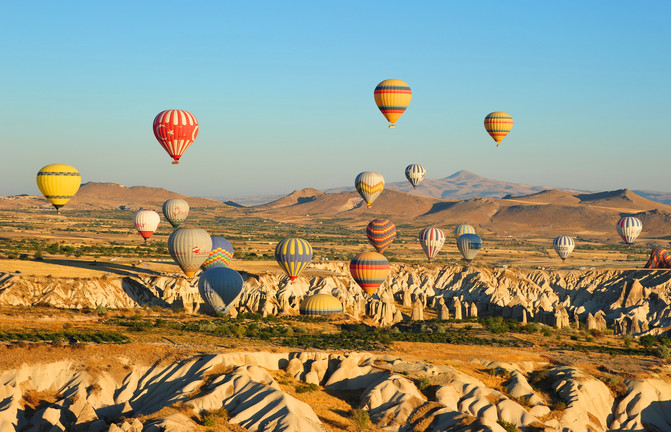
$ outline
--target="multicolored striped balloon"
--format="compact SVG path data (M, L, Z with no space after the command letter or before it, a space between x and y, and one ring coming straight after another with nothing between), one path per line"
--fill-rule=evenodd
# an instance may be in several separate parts
M179 160L183 154L189 147L197 137L199 128L197 120L192 114L184 110L171 109L163 111L156 116L153 123L153 127L154 135L161 145L173 159L172 164L179 164Z
M455 239L464 234L475 234L475 230L472 226L465 224L461 224L456 227L455 228L453 233Z
M396 128L395 123L406 110L412 98L412 92L408 84L401 80L395 79L388 79L379 83L374 90L374 96L375 102L383 115L390 123L389 128Z
M368 171L358 174L355 180L355 187L366 203L369 208L376 198L381 194L384 189L384 179L382 175L376 172Z
M484 124L485 128L490 136L494 139L497 144L499 148L500 143L507 135L511 130L513 126L513 120L511 116L504 112L492 112L485 117Z
M652 249L650 257L644 268L671 268L671 253L666 249L659 247Z
M177 228L187 217L190 209L188 204L185 200L177 198L173 198L165 201L162 207L162 211L165 217L173 227L173 228Z
M205 271L200 275L198 283L198 289L201 296L212 308L215 313L220 313L225 312L227 307L239 296L242 290L244 282L242 276L235 270L225 267L214 267Z
M315 294L305 298L301 303L299 311L301 315L320 316L332 315L343 311L342 303L335 297L329 294Z
M275 257L278 263L284 270L290 278L291 282L295 280L311 261L313 256L313 250L310 244L305 240L298 238L287 238L278 243L275 250Z
M419 234L419 240L422 247L424 251L427 256L429 261L434 258L442 247L445 241L445 237L444 233L441 229L433 227L429 227L422 230Z
M412 164L407 166L405 170L405 175L409 182L410 182L414 190L422 182L424 178L426 173L426 169L422 165L416 164Z
M53 164L43 167L37 174L36 181L40 191L45 197L56 209L58 214L60 214L60 208L66 204L77 192L81 184L81 178L80 174L74 167L64 164Z
M366 234L369 241L378 253L383 253L390 244L392 243L396 236L396 227L389 219L375 219L370 221L366 228Z
M566 236L557 236L553 241L553 247L556 252L564 262L572 252L575 246L574 240L570 237Z
M639 235L642 230L642 223L637 217L627 216L629 217L624 217L619 220L616 226L618 233L622 238L626 244L633 244L636 239Z
M211 237L205 230L186 225L177 229L171 234L168 240L168 249L172 258L181 268L188 278L193 277L196 272L207 258L212 248L212 242Z
M134 225L138 232L144 239L145 243L153 234L156 230L160 222L160 217L157 212L150 210L140 210L135 214L134 219Z
M470 262L478 254L482 247L482 240L478 235L474 234L465 234L457 238L457 246L462 255L467 262Z
M208 257L203 264L203 269L208 269L219 266L228 267L234 255L234 249L230 241L224 238L212 236L212 249Z
M384 282L388 275L390 270L390 266L388 261L382 254L375 252L365 252L355 256L350 263L350 273L357 284L361 287L363 291L372 296L380 285Z

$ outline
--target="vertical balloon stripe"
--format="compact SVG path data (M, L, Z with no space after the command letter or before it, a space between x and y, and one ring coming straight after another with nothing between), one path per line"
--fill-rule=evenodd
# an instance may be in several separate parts
M482 247L482 241L480 237L475 234L464 234L457 238L457 246L462 255L466 260L470 262L478 253Z
M275 250L275 257L278 263L292 280L296 278L307 266L312 259L312 250L311 246L307 241L297 238L287 238L278 243Z
M198 132L198 123L194 116L186 111L178 110L167 110L158 114L154 120L153 126L154 134L161 145L175 161L178 161L182 155L194 141Z
M557 236L553 241L553 247L556 252L562 260L565 260L572 252L574 250L575 244L573 239L567 236Z
M422 247L429 260L434 259L443 245L445 240L445 236L443 231L437 228L433 227L429 227L422 230L419 234L419 240Z
M618 233L627 244L632 244L636 239L639 235L642 230L642 224L640 220L636 217L628 216L629 217L624 217L619 220L616 226Z

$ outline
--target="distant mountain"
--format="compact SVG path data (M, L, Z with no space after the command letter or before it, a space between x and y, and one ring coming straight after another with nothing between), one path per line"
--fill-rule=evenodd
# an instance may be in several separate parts
M638 190L634 190L635 193L641 196L651 200L657 202L669 205L671 205L671 193L666 192L648 191Z
M224 203L212 199L192 197L169 191L163 188L140 186L127 187L123 185L114 183L87 182L82 185L76 195L64 206L64 211L73 210L83 210L106 209L138 210L144 208L162 212L162 203L171 198L181 198L186 200L192 208L201 207L227 207ZM48 209L52 208L51 204L42 196L0 197L0 208L41 208Z
M326 193L313 189L303 189L273 202L258 206L245 208L245 214L283 222L290 222L306 224L327 219L350 226L364 226L373 218L388 218L398 225L411 224L417 226L437 226L445 228L461 223L468 223L476 227L477 232L505 234L521 237L533 235L555 236L562 233L575 236L603 237L616 241L615 223L624 215L635 215L641 219L645 228L641 238L660 238L667 235L666 228L671 218L671 206L658 203L642 197L627 189L595 193L575 193L564 191L548 190L520 196L507 195L503 198L473 198L465 200L446 200L386 189L368 209L356 191Z
M474 198L499 198L530 195L547 191L554 193L566 192L571 193L589 193L590 191L522 184L495 180L480 176L466 170L461 170L447 177L439 179L427 178L414 190L408 181L386 183L386 189L410 193L415 195L442 199L461 200L466 200ZM281 199L284 195L274 194L272 195L221 197L214 198L223 201L231 201L246 206L257 206ZM641 191L635 190L633 192L645 198L661 203L671 205L671 193L650 191ZM353 186L325 189L323 193L335 193L346 192L355 190Z

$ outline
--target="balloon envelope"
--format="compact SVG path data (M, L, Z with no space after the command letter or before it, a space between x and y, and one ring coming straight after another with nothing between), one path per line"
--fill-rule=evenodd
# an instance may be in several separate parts
M425 168L421 165L417 164L412 164L407 166L405 170L405 175L411 185L415 188L422 182L425 176L426 172Z
M375 219L370 221L366 229L366 234L369 241L371 243L378 253L383 253L390 244L392 243L396 236L396 228L394 224L387 219Z
M485 117L484 124L485 128L490 136L494 139L498 147L500 143L507 135L511 130L513 126L513 120L511 116L504 112L492 112Z
M482 240L478 235L474 234L464 234L457 238L457 246L462 255L466 261L470 262L478 254L482 247Z
M328 294L317 294L306 297L301 303L300 308L300 314L303 315L319 316L330 315L342 312L343 310L342 304L335 296Z
M220 237L216 237L212 236L212 248L207 259L204 261L203 266L206 269L219 266L228 267L234 255L234 249L231 243L227 239Z
M278 263L284 270L290 278L291 282L295 280L311 261L313 256L313 251L311 245L305 240L298 238L287 238L278 243L275 250L275 257Z
M56 209L60 215L60 208L66 204L77 192L81 184L81 177L78 171L74 167L64 164L52 164L46 166L39 170L36 179L37 185L40 191L45 197Z
M461 224L454 228L454 235L455 239L464 234L475 234L475 230L472 226L465 224Z
M361 287L363 291L372 296L377 289L384 281L388 275L390 270L390 266L388 261L383 255L376 252L365 252L355 256L350 263L350 273L357 284Z
M382 193L385 184L383 176L377 172L367 171L358 174L355 180L355 187L366 203L369 208L376 198Z
M134 225L137 230L143 238L147 241L147 239L151 237L157 228L160 222L160 217L157 212L150 210L140 210L135 214L134 219Z
M619 220L616 226L618 233L626 244L633 244L636 239L639 235L642 230L642 223L638 218L629 216L628 217L624 217Z
M203 263L207 259L212 248L212 241L210 235L204 230L189 226L184 226L173 231L168 240L168 249L173 259L181 268L187 277L191 278Z
M419 234L419 240L422 247L429 261L434 258L442 247L445 241L445 237L444 233L441 229L433 227L429 227L422 230Z
M170 199L164 202L162 207L162 211L166 219L174 227L172 228L177 228L187 217L190 209L188 204L185 200L177 198L173 198L175 199Z
M645 266L645 268L671 268L671 253L666 249L659 247L652 249L650 257L648 261Z
M395 79L388 79L379 83L374 90L374 96L375 102L384 117L391 123L388 127L395 128L395 123L408 107L412 97L412 92L408 84L401 80Z
M160 112L155 118L153 124L153 131L156 138L169 155L173 158L173 164L179 164L179 160L183 154L195 140L198 134L198 123L195 117L189 112L184 110L171 109Z
M242 290L244 282L242 276L236 271L227 267L215 267L207 270L202 273L199 278L198 285L199 292L201 296L212 308L217 313L224 312L229 305L238 297Z
M566 260L567 257L571 254L574 249L575 245L574 241L571 237L565 236L557 236L553 241L553 247L556 252L562 260Z

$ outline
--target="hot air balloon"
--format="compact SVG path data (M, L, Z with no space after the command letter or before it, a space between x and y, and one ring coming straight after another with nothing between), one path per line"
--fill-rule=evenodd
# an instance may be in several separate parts
M144 239L145 243L153 234L157 228L160 222L160 217L158 213L154 211L150 210L140 210L135 214L134 219L134 223L135 227L140 234Z
M226 312L226 308L238 297L242 290L244 282L242 276L235 270L225 267L214 267L205 271L200 275L198 283L198 289L201 296L212 308L217 313Z
M365 252L355 256L350 263L350 273L357 284L361 287L363 291L372 296L380 285L384 282L390 271L390 266L388 261L383 255L376 252Z
M298 238L287 238L278 243L275 250L275 257L278 263L284 270L290 278L291 282L295 280L311 261L313 256L313 251L311 245L305 240Z
M414 190L421 183L425 176L426 172L425 168L421 165L417 164L411 164L406 167L405 171L405 175L409 182L410 182Z
M160 112L155 118L153 124L154 135L161 145L173 159L172 164L179 164L179 160L183 154L195 140L198 134L198 123L195 117L188 111L173 109Z
M396 128L395 123L405 111L411 101L412 93L408 84L403 81L396 79L388 79L379 83L374 90L374 94L375 102L383 115L390 123L389 128Z
M60 214L60 208L66 204L77 192L81 184L81 177L78 171L74 167L63 164L52 164L44 167L37 173L36 179L39 190L56 209L58 214Z
M419 234L419 241L427 256L430 262L437 255L439 251L442 247L445 241L445 237L444 233L441 229L433 227L429 227L422 230Z
M467 262L470 262L478 253L482 247L482 240L478 235L474 234L464 234L457 238L457 246L462 255Z
M497 111L489 114L485 117L484 124L485 128L490 136L496 141L498 148L500 143L507 135L511 130L513 126L513 120L511 116L504 112Z
M455 239L464 234L475 234L475 230L472 226L465 224L461 224L456 227L455 228L453 233L455 238Z
M671 253L666 249L659 247L652 249L650 257L648 261L645 266L645 268L671 268Z
M172 226L176 228L187 218L189 211L189 205L185 200L177 198L173 198L168 200L164 202L162 207L162 211L165 217Z
M617 231L627 245L633 244L636 239L639 235L642 230L642 224L640 220L636 217L628 216L629 217L624 217L619 220L616 226Z
M567 257L571 254L574 249L575 245L574 241L571 237L565 236L557 236L553 241L553 245L554 249L561 259L565 261Z
M390 244L392 243L396 236L396 228L394 224L387 219L374 219L367 224L366 233L369 241L378 253L383 253Z
M358 174L355 180L355 187L366 203L369 208L374 201L382 192L384 188L384 179L382 175L376 172L368 171Z
M212 241L210 235L204 230L187 225L177 229L171 234L168 240L168 249L173 259L181 268L188 278L191 278L203 263L207 259L212 248Z
M339 313L343 311L342 303L334 296L329 294L315 294L305 298L301 303L299 311L301 315L318 316L324 316Z
M227 239L220 237L216 237L212 236L212 248L207 259L203 262L203 268L208 269L219 266L228 267L234 254L234 249L231 243Z

